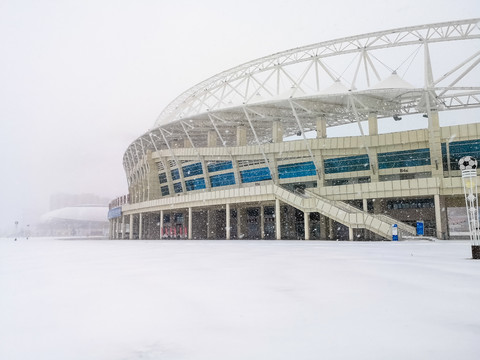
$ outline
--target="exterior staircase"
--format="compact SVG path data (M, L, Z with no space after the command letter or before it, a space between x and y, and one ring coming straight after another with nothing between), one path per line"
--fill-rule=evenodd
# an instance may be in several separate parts
M416 229L413 227L392 218L386 215L372 214L347 204L342 201L329 200L309 190L304 190L304 192L292 192L280 186L274 185L274 193L276 198L300 210L307 212L317 212L338 222L348 227L368 230L384 238L392 240L392 225L396 224L401 233L405 235L412 236L416 236Z

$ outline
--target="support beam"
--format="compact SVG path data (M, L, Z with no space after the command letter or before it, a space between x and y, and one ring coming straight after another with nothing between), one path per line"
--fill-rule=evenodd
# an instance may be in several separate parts
M242 227L242 222L243 218L242 213L242 208L239 206L237 206L237 239L239 239L243 238Z
M126 222L125 215L122 214L122 222L121 239L125 239L126 229Z
M442 205L444 205L444 202L440 200L440 195L436 194L434 197L435 216L436 226L436 237L439 239L445 239L446 237L446 224L443 224L442 213Z
M230 205L228 202L226 205L226 239L229 240L231 239L231 227L230 210Z
M113 239L117 239L118 233L118 220L119 219L115 218L113 220Z
M272 126L272 138L273 142L277 143L278 142L282 142L283 140L283 128L281 122L278 120L274 120Z
M375 113L370 113L369 112L368 117L369 135L378 135L378 123L377 114Z
M246 127L242 126L238 126L236 129L236 142L237 146L246 146L247 144L247 140L246 131L247 131Z
M323 240L327 240L328 237L327 233L328 223L328 218L325 216L320 214L320 239Z
M322 116L322 117L317 118L316 126L317 138L325 138L327 137L326 128L326 118Z
M160 212L160 219L159 223L160 228L159 237L161 239L163 238L163 234L164 220L164 212L162 209Z
M275 220L276 228L275 226L276 232L275 230L276 238L277 240L281 240L281 218L280 201L281 200L277 199L275 201Z
M130 214L129 225L129 239L132 240L133 238L133 230L134 226L132 225L134 225L133 220L133 214Z
M350 227L348 228L349 232L349 241L353 241L354 239L353 227Z
M260 210L260 227L261 239L263 240L265 237L265 220L264 211L264 207L265 206L261 205Z
M193 222L192 215L192 207L189 207L188 210L188 239L191 240L192 240L192 220Z
M207 144L208 147L216 147L217 145L217 134L215 130L211 130L213 131L208 131Z
M305 234L304 239L306 240L310 240L310 213L306 212L304 212L304 230Z
M329 233L329 239L332 240L334 239L335 230L333 226L333 219L329 218L328 217Z
M139 213L139 227L138 238L140 241L143 237L143 218L142 213Z

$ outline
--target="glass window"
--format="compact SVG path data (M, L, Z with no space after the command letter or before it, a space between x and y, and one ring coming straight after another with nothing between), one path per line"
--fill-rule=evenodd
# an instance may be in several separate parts
M427 147L423 149L419 149L402 151L384 153L380 153L377 155L378 159L378 165L379 169L384 169L405 167L422 166L431 164L430 157L430 151Z
M179 171L178 169L175 169L171 170L172 181L173 180L178 180L180 177Z
M214 172L231 169L233 168L232 161L223 161L221 162L209 163L207 166L209 172Z
M162 196L166 196L169 195L169 190L168 186L162 186L161 188L161 192Z
M204 178L197 178L199 179L195 179L187 180L185 182L187 192L188 191L204 189L206 188Z
M363 155L329 159L324 159L324 168L325 174L329 174L346 172L361 171L369 170L370 165L368 155Z
M172 184L174 185L174 191L175 193L179 193L183 192L182 185L180 182Z
M166 183L167 182L167 178L166 173L160 173L159 176L159 180L160 184Z
M279 165L278 170L279 178L288 178L308 176L315 175L316 171L313 161L309 162L306 162L293 164Z
M201 163L194 163L196 164L187 165L183 167L183 174L185 178L197 175L199 175L203 174L202 165Z
M254 169L241 171L240 173L242 181L242 183L256 182L260 181L269 180L271 179L271 175L269 170L267 166L262 168Z
M216 175L210 176L211 187L215 187L231 185L235 184L235 179L234 174L235 173L231 172L229 173Z

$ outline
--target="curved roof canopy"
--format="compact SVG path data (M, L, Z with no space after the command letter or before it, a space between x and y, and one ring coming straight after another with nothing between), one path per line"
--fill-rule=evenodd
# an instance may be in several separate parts
M236 138L235 127L242 126L247 127L247 142L259 144L271 141L271 121L281 121L285 136L315 129L317 118L326 118L327 127L341 125L366 119L369 113L376 113L379 118L441 110L449 110L480 107L480 42L480 19L470 19L383 31L328 41L289 50L254 60L218 74L194 86L181 94L164 109L155 122L154 128L138 138L128 148L124 156L124 167L131 170L149 150L169 149L187 140L193 148L206 146L208 131L215 131L223 146L234 146Z

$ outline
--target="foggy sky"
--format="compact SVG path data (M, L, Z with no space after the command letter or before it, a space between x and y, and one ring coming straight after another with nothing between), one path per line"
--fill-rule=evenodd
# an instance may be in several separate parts
M363 2L357 0L321 1L300 0L287 2L262 0L250 1L152 1L140 1L0 0L0 163L2 168L0 179L0 231L11 228L14 221L34 223L37 215L48 210L49 195L55 193L91 193L112 198L127 193L127 184L122 165L122 156L127 146L137 137L152 127L161 110L179 94L199 82L224 70L256 58L303 45L369 32L429 23L480 17L480 7L476 0L418 0Z

